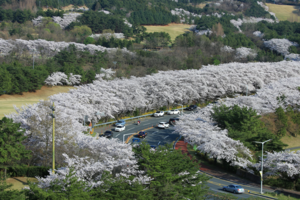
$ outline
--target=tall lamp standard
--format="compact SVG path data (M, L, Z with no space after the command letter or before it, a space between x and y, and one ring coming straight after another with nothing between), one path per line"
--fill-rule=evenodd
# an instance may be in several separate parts
M269 139L269 140L263 142L253 141L256 143L262 144L262 153L261 162L262 160L260 175L261 173L261 194L263 194L263 188L262 190L263 182L263 147L264 143L271 141L273 139Z
M55 112L54 114L55 110L54 103L53 101L53 106L50 106L50 108L52 111L52 113L48 114L52 117L53 121L53 136L52 140L53 144L53 165L52 172L54 175L55 171L54 172L55 168Z
M176 105L182 106L182 111L181 115L183 115L183 105L182 104L178 104Z

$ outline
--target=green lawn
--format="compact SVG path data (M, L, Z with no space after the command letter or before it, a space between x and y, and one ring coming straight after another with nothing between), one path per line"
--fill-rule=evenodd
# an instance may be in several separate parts
M29 104L33 104L39 102L39 100L47 100L49 96L54 95L52 94L64 93L68 92L71 89L75 89L74 87L70 86L58 86L50 87L44 86L40 89L42 90L38 90L35 92L24 92L23 95L1 95L0 98L0 119L4 118L4 114L8 114L16 111L15 110L13 106L14 105L15 105L19 108L23 105Z
M269 7L269 11L275 13L276 17L281 21L287 20L292 21L298 21L300 20L300 18L298 14L295 14L298 12L299 8L299 7L291 5L281 5L269 3L267 3L265 4ZM299 20L298 19L299 17Z
M20 190L24 188L26 186L28 186L28 180L32 182L37 182L37 179L32 177L12 177L14 178L9 178L5 181L9 184L13 184L13 186L9 189L15 189Z
M190 32L189 27L192 25L184 24L168 24L170 25L160 26L143 26L148 30L145 32L165 32L170 34L172 42L173 41L174 41L177 36L182 34L186 32Z

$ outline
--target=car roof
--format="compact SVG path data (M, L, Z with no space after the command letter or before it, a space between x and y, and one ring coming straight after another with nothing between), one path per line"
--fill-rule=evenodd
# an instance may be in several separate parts
M112 131L106 131L103 133L112 133Z

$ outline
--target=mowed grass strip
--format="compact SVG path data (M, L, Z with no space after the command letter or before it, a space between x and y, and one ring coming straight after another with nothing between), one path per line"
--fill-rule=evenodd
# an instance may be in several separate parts
M299 13L299 9L300 7L291 5L281 5L269 3L267 3L265 4L269 7L269 11L275 13L276 17L281 21L286 21L284 20L292 21L296 21L300 20L300 17L297 13ZM299 19L297 19L298 17Z
M7 190L17 189L15 190L21 190L26 186L28 186L28 181L33 182L38 182L36 178L30 177L12 177L14 178L10 178L6 179L6 183L8 184L12 184L12 187Z
M74 87L70 86L58 86L50 87L44 86L40 89L42 90L38 90L35 92L24 92L23 95L1 95L0 98L0 119L2 119L6 113L7 114L14 112L16 113L15 109L14 109L13 105L16 105L19 109L23 105L29 104L33 104L39 102L39 100L48 100L48 97L55 94L62 93L66 93L71 89L75 89Z
M190 32L189 28L190 28L191 25L187 24L171 24L167 25L163 25L159 26L160 25L154 26L156 25L147 26L143 26L148 30L145 32L165 32L170 34L172 42L173 41L174 41L176 37L186 32Z

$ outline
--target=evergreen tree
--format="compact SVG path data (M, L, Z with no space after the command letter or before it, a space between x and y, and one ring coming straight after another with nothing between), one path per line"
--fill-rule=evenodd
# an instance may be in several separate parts
M143 143L138 147L134 148L134 151L138 159L138 164L140 165L141 169L146 171L149 176L154 179L150 182L149 190L151 190L153 194L153 199L179 199L186 198L193 199L195 196L200 197L206 194L207 190L205 183L209 178L205 175L198 173L199 169L199 163L191 160L188 156L182 154L180 150L176 150L170 149L172 145L160 146L155 151L150 148L149 144Z
M13 120L5 117L0 120L0 165L6 169L6 167L15 165L23 158L29 158L30 156L30 151L26 150L24 145L22 143L26 138L24 135L24 130L20 128L20 124L18 123L13 123Z

